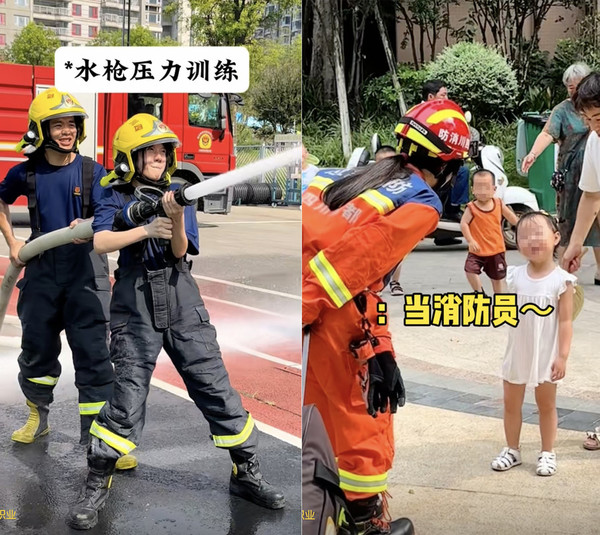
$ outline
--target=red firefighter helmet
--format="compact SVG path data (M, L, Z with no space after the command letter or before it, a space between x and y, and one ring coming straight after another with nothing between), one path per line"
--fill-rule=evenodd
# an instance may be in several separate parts
M440 159L445 162L458 159L464 159L468 157L471 142L469 126L462 110L456 103L447 99L437 99L421 103L410 109L400 121L396 128L395 133L399 143L399 151L410 155L416 151L428 156Z

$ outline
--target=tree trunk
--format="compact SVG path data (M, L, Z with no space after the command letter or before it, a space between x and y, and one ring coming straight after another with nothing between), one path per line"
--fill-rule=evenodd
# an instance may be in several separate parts
M331 2L333 10L332 16L333 42L333 55L335 70L335 76L340 116L343 155L347 161L350 157L352 152L352 144L346 84L344 69L343 50L341 35L340 10L337 2Z
M333 48L331 43L327 41L332 24L332 12L330 0L312 0L312 4L314 12L314 19L312 37L312 55L309 74L309 81L320 81L322 84L322 93L325 100L330 100L335 98L335 81L332 57L333 57Z
M403 19L406 23L407 31L410 37L409 39L411 46L411 48L415 69L420 69L420 63L417 54L416 43L414 31L414 26L410 18L409 14L403 5L399 4L397 7L402 15Z
M396 64L395 58L391 46L388 34L380 11L379 0L375 0L373 3L374 14L382 41L391 76L392 82L398 98L399 110L401 115L405 115L407 109L402 90L397 77Z

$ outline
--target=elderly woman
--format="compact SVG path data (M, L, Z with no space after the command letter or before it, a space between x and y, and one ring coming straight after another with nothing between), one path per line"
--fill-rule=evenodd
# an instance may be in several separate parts
M559 252L561 259L574 227L578 205L582 192L578 187L582 166L584 152L589 131L588 127L574 108L571 98L581 80L591 71L585 64L577 63L567 68L563 75L563 82L567 89L568 97L554 108L543 130L538 136L530 152L524 159L522 165L522 170L525 174L537 158L551 143L559 143L559 152L557 164L557 170L562 172L564 176L564 189L557 194L557 208L561 237ZM600 285L600 226L595 222L588 235L584 245L593 247L596 261L596 273L594 279L595 285Z

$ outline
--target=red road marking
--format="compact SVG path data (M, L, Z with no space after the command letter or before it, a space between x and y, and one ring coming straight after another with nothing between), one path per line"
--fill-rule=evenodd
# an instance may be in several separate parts
M248 357L242 354L225 350L223 356L232 386L240 393L244 407L258 420L299 437L301 436L300 371L257 358ZM153 375L159 379L185 390L185 384L171 363L167 355L162 352Z
M301 383L300 370L252 356L229 347L233 344L271 355L297 364L301 363L301 350L298 323L293 317L288 318L275 316L241 308L234 305L207 300L206 304L211 316L211 321L217 329L218 337L232 385L240 392L244 406L258 420L299 437L301 436L301 420L300 391ZM185 385L166 355L162 353L157 364L155 377L185 390ZM7 315L16 315L16 305L18 294L18 288L12 294L7 310ZM0 258L0 272L4 273L9 263L8 258Z

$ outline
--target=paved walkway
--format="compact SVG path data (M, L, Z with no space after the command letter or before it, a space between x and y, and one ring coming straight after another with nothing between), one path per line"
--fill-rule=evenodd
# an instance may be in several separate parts
M408 394L408 404L396 414L396 461L390 476L390 506L393 516L405 515L412 518L420 535L595 534L600 533L600 481L596 476L600 453L585 451L581 446L586 430L600 424L600 351L600 287L593 287L594 266L590 263L594 255L586 255L587 262L578 274L584 286L586 302L574 326L574 337L565 380L558 390L559 428L556 447L559 471L551 478L536 477L535 470L540 443L533 391L528 391L523 409L524 424L522 434L523 465L504 473L492 472L490 463L504 445L500 368L505 349L508 327L407 327L403 325L404 297L393 297L386 290L382 296L388 303L392 332ZM425 240L404 263L401 280L406 293L470 292L463 270L467 247L440 248ZM518 252L510 251L506 257L509 264L524 263ZM491 295L491 285L484 279L486 290Z

